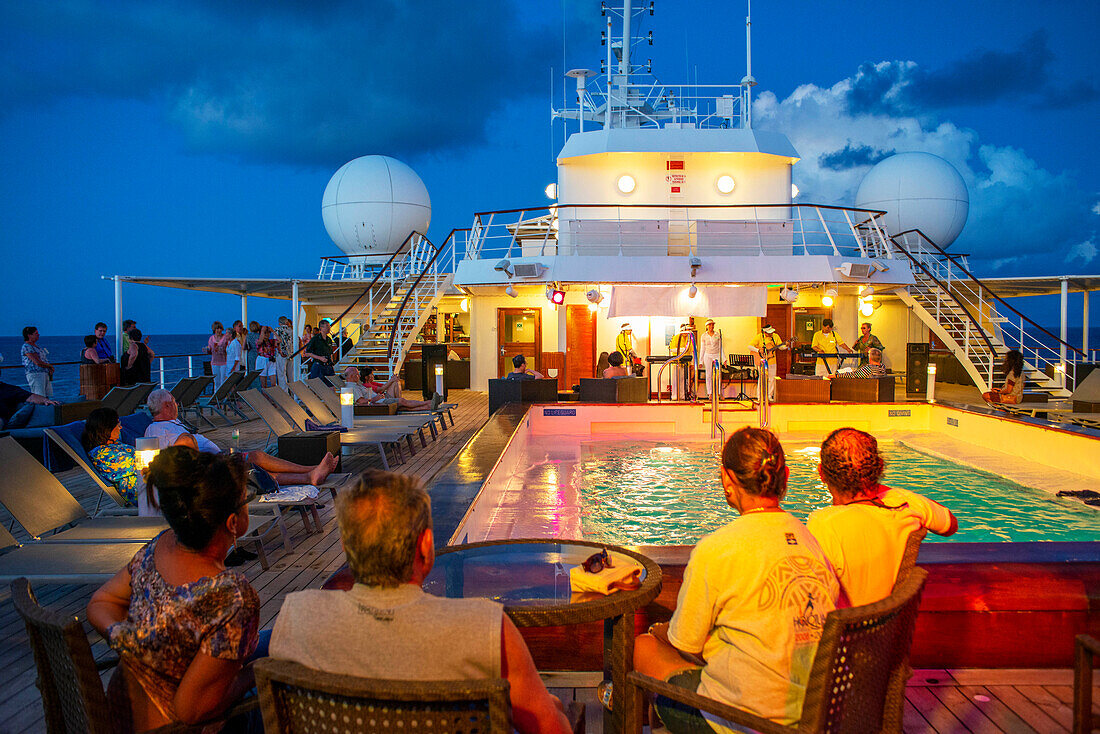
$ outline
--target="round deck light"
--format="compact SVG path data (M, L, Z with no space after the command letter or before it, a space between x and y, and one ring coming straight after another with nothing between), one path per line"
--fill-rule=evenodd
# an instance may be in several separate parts
M624 194L630 194L636 189L636 181L633 176L628 175L624 175L619 177L617 184L619 191Z
M544 191L547 198L552 200L557 199L558 194L557 183L551 183L546 186Z
M830 288L825 290L822 300L822 305L826 307L830 307L833 305L838 293L837 289L833 288Z
M792 182L791 189L791 199L797 198L800 192L799 188L794 184Z
M460 308L462 312L469 312L469 299L465 297L460 301Z
M869 317L873 315L875 310L874 305L870 302L864 301L860 306L859 311L861 315L865 317Z
M716 187L721 194L729 194L735 189L735 181L730 175L721 175L716 181Z

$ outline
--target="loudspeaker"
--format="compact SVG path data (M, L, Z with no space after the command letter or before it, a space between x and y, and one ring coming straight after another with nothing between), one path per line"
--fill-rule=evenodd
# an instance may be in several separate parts
M906 371L906 392L912 394L924 394L927 389L927 370L929 362L929 345L925 343L908 343L907 348Z

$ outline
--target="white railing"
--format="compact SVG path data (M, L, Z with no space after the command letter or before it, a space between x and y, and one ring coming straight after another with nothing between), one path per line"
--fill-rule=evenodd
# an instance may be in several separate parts
M889 259L894 257L893 246L879 222L882 213L866 210L803 204L778 205L674 206L561 205L475 214L465 254L470 259L499 259L563 255L705 256L820 255Z
M991 385L998 357L998 345L1021 352L1026 363L1041 371L1051 366L1059 386L1066 387L1066 373L1075 374L1076 364L1087 361L1087 355L1079 349L1068 344L1033 322L990 290L972 274L961 259L950 255L929 240L918 229L894 237L894 244L905 250L922 267L914 268L915 276L928 275L941 287L935 289L936 318L940 321L943 294L939 291L943 288L968 317L959 329L969 354L990 354L982 363L982 372L988 372ZM991 333L997 341L991 343L982 338Z

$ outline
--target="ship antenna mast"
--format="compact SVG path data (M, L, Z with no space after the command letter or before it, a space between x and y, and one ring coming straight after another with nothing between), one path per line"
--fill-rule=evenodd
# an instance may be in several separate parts
M746 129L751 129L751 88L757 84L752 75L751 60L751 0L747 0L746 31L746 61L747 71L746 75L741 81L742 90L741 111L741 128Z

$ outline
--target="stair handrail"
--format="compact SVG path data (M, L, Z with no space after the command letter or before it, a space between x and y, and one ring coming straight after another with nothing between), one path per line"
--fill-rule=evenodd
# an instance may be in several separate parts
M436 246L424 235L423 240L433 247L434 251L430 259L420 271L415 280L407 290L394 316L394 322L387 348L387 360L393 365L393 351L395 342L402 316L409 300L418 287L424 276L436 261L442 251L446 248L449 242L453 245L452 240L457 232L469 232L470 228L454 228L440 246Z
M973 316L966 304L956 297L947 286L928 269L916 256L909 252L907 247L898 242L896 238L909 233L917 232L923 237L925 236L917 230L908 230L890 238L894 245L903 253L949 296L956 305L961 308L975 329L978 336L985 344L991 355L996 356L997 352L985 329L981 326L980 321Z
M913 233L918 235L941 255L953 264L988 293L987 294L1032 326L1053 339L1059 344L1064 346L1085 358L1088 358L1082 350L1066 342L1029 318L1010 304L1002 297L998 295L985 283L966 268L958 257L947 252L941 247L930 239L919 229L914 228L900 233L891 238L895 244L899 244L894 238ZM1043 346L1053 351L1054 347Z
M351 304L338 316L334 319L329 320L330 323L335 323L340 321L369 293L390 267L399 254L408 254L402 252L411 239L420 234L413 229L398 248L388 259L369 284ZM309 342L302 346L287 359L290 360L302 353Z

